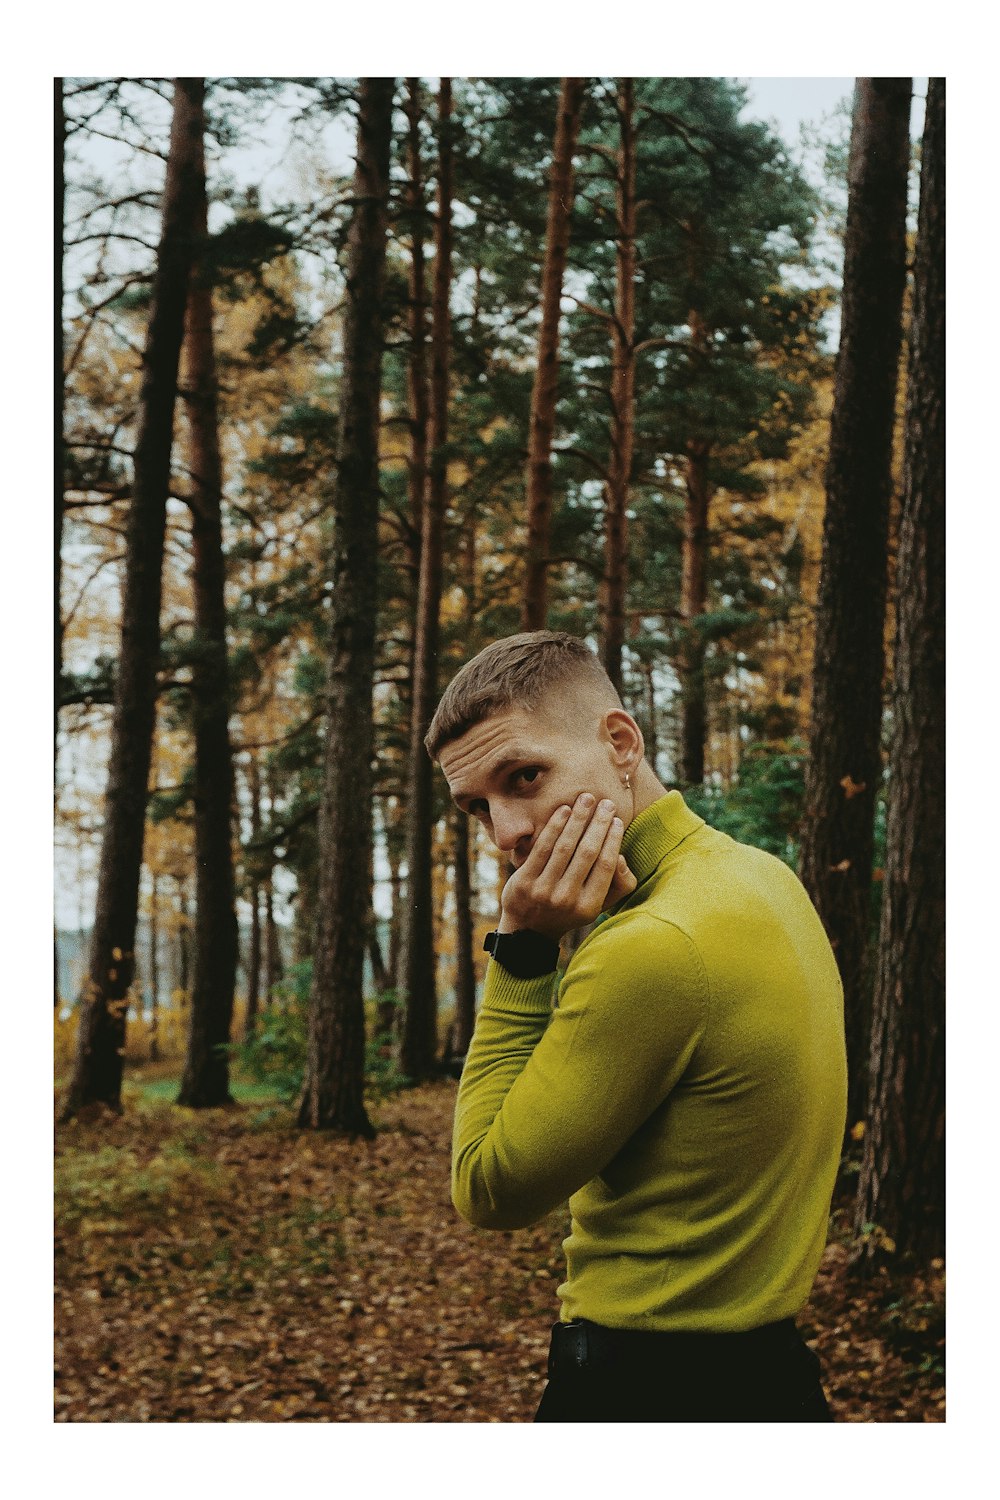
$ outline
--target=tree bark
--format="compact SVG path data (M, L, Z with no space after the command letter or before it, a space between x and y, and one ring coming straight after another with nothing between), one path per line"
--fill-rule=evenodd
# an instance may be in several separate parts
M475 1023L476 981L473 957L474 899L470 851L470 819L456 808L452 814L452 834L454 846L454 882L456 934L455 1011L446 1049L445 1062L464 1059L468 1051ZM470 507L464 525L463 560L464 619L466 638L472 640L477 612L476 563L476 520L474 508Z
M177 379L199 191L199 143L203 130L204 79L175 79L173 117L163 204L162 226L145 351L127 541L121 639L96 907L87 978L81 1000L76 1062L63 1116L68 1118L90 1103L101 1103L119 1111L126 1026L127 998L135 966L134 943L155 710L163 549Z
M944 401L945 354L945 80L933 77L928 83L909 357L903 497L897 576L898 598L887 832L888 845L873 1013L869 1104L857 1204L858 1258L872 1266L889 1239L902 1251L925 1261L944 1252L944 950L945 730L944 710L945 548Z
M384 835L386 859L389 868L390 906L386 952L384 956L384 984L380 985L380 992L376 1007L375 1030L385 1057L392 1056L397 1043L400 904L400 853L397 827L398 817L398 799L393 797L382 800L382 830Z
M313 946L315 935L315 916L318 893L317 850L311 858L300 861L297 872L298 882L294 898L293 946L292 951L295 963L311 962L313 957Z
M306 1069L298 1119L301 1126L372 1137L374 1132L364 1105L364 1047L363 963L369 900L367 874L372 830L373 695L377 593L378 453L389 169L394 79L362 78L360 88L353 216L348 240L340 437L334 500L335 532L331 562L333 583L323 780L319 827L319 885Z
M281 947L279 928L274 915L274 887L272 866L264 885L264 939L265 957L264 961L266 1004L274 1004L274 990L281 982L284 976L284 966Z
M213 335L212 287L206 268L196 264L189 286L186 327L185 399L188 419L196 651L191 671L195 750L194 820L195 824L196 894L193 983L186 1061L177 1103L192 1107L214 1107L231 1103L227 1046L231 1036L238 940L232 843L234 776L229 730L230 692L226 634L225 579L221 508L223 479L218 426L218 387ZM195 229L203 244L208 238L203 137L198 162L199 192Z
M54 635L53 766L54 782L57 768L59 711L62 670L61 552L64 507L65 461L64 431L65 403L63 316L63 289L66 127L62 77L54 80L55 167L54 326L54 377L55 393L54 416ZM58 983L56 983L56 1002L58 1006Z
M405 683L401 685L399 709L410 729L413 725L423 521L428 478L429 396L427 362L427 302L424 247L429 213L426 201L420 130L423 108L420 78L406 79L407 152L409 175L405 200L410 221L409 348L407 367L410 448L407 476L410 515L406 536L406 664ZM396 1043L400 1019L394 1007L381 1006L378 1031ZM397 985L399 969L400 908L395 902L393 914L394 926L390 967Z
M697 623L705 613L707 598L708 523L711 494L708 473L710 448L706 442L691 440L687 444L687 463L684 524L682 543L682 572L680 610L684 633L680 655L681 699L681 779L687 786L700 787L704 781L707 726L707 701L705 672L706 640ZM695 347L706 338L704 327L698 314L692 311L689 315Z
M54 267L54 353L53 364L54 386L54 486L53 693L53 791L55 799L58 783L58 736L62 670L61 550L64 509L65 461L65 393L63 311L63 295L65 216L65 150L66 128L62 77L54 79L54 186L55 192L54 215L55 222ZM54 1008L57 1012L60 1004L58 928L53 924L53 986Z
M472 886L469 847L470 826L467 815L456 809L452 816L454 848L454 888L456 911L455 1011L448 1049L449 1059L464 1059L468 1051L475 1023L476 982L473 958L473 943Z
M433 769L423 743L436 703L444 517L447 503L447 458L452 222L451 80L442 77L439 92L439 156L435 266L432 317L431 420L427 494L424 502L415 643L414 684L408 771L407 844L407 901L403 938L402 973L404 1024L401 1059L404 1072L413 1079L428 1078L435 1072L437 1045L437 1002L433 932L431 843L433 808Z
M426 207L424 196L423 170L420 146L421 94L419 78L408 78L406 112L408 123L407 150L409 173L406 200L411 229L409 320L410 347L407 371L411 442L408 478L411 529L410 533L409 562L415 596L419 578L423 511L426 486L429 402L426 363L426 304L424 242Z
M251 922L246 969L247 981L246 1011L244 1021L244 1040L249 1039L253 1035L260 1006L261 936L261 886L254 877L250 883ZM248 777L251 808L251 844L256 844L259 838L261 823L260 796L260 776L255 752L251 751Z
M160 980L159 957L159 891L157 874L153 871L151 879L151 887L148 942L149 948L148 966L149 970L151 998L150 1045L149 1057L151 1062L159 1061L159 1000Z
M389 949L387 963L392 985L397 990L400 982L401 967L403 884L401 872L403 845L405 841L405 828L401 830L397 826L400 819L398 800L386 824L387 860L389 865L392 908L389 929Z
M553 491L551 452L557 402L560 306L569 241L574 192L574 155L586 87L584 78L562 79L550 179L545 255L542 276L541 324L530 414L527 472L527 518L528 542L521 616L521 630L545 629L547 614L547 575Z
M809 763L806 778L801 873L834 947L844 987L849 1071L849 1120L858 1120L865 1104L869 1005L866 969L875 799L881 776L880 742L891 461L906 255L905 232L911 79L858 79L851 139L842 318L826 484L827 498L818 604Z
M190 929L188 886L186 878L178 878L179 925L178 929L179 945L179 961L178 968L179 986L181 993L181 1006L185 1008L190 998Z
M636 132L634 120L634 79L626 78L619 82L617 100L620 140L616 173L616 287L614 320L612 326L611 449L605 493L604 539L604 567L600 590L603 665L619 695L622 690L622 655L625 637L625 597L627 578L627 508L634 442L634 400L635 378L634 311L636 260Z
M659 754L659 721L655 690L652 660L647 659L642 661L642 669L646 701L646 715L648 722L648 731L645 737L646 741L645 757L654 774L658 775L657 769Z
M260 908L261 904L261 891L259 885L252 885L250 895L251 919L246 966L247 990L243 1032L244 1041L250 1039L255 1031L260 1008L261 936Z
M374 866L375 842L374 835L369 844L369 860L367 876L368 891L367 950L372 976L372 986L380 997L390 986L389 975L379 939L375 902L375 871Z

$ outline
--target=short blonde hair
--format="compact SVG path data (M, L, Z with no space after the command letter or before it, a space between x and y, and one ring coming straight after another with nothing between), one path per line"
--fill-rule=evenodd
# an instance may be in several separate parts
M435 761L444 746L493 714L519 707L533 708L554 689L579 681L599 688L612 705L621 706L620 699L598 658L585 642L567 633L541 630L516 634L492 643L461 668L443 694L424 740L428 754Z

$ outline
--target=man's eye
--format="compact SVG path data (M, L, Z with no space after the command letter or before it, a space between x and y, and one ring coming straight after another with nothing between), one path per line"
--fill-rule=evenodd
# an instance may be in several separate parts
M538 768L532 767L528 767L517 771L512 779L516 785L530 784L534 782L540 773Z

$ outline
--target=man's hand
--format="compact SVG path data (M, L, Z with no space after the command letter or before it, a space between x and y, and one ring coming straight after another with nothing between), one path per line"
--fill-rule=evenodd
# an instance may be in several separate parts
M609 800L594 806L594 797L583 793L573 806L558 808L541 831L524 863L507 881L502 892L502 912L498 932L503 933L528 928L558 941L566 932L594 921L598 914L633 892L638 882L619 853L625 826Z

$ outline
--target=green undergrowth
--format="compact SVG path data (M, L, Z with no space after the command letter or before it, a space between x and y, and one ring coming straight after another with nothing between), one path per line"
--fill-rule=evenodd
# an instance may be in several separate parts
M236 1184L231 1170L200 1153L200 1143L181 1136L167 1140L151 1158L143 1160L130 1146L105 1145L98 1148L66 1146L57 1157L54 1182L56 1219L63 1227L92 1232L114 1233L117 1225L123 1230L140 1221L157 1223L167 1216L219 1206L231 1200Z
M155 1101L175 1102L179 1091L180 1083L178 1076L166 1076L148 1079L141 1077L132 1080L123 1087L123 1101L141 1103ZM238 1078L230 1078L230 1092L237 1103L270 1103L276 1101L280 1096L274 1086L266 1081Z

